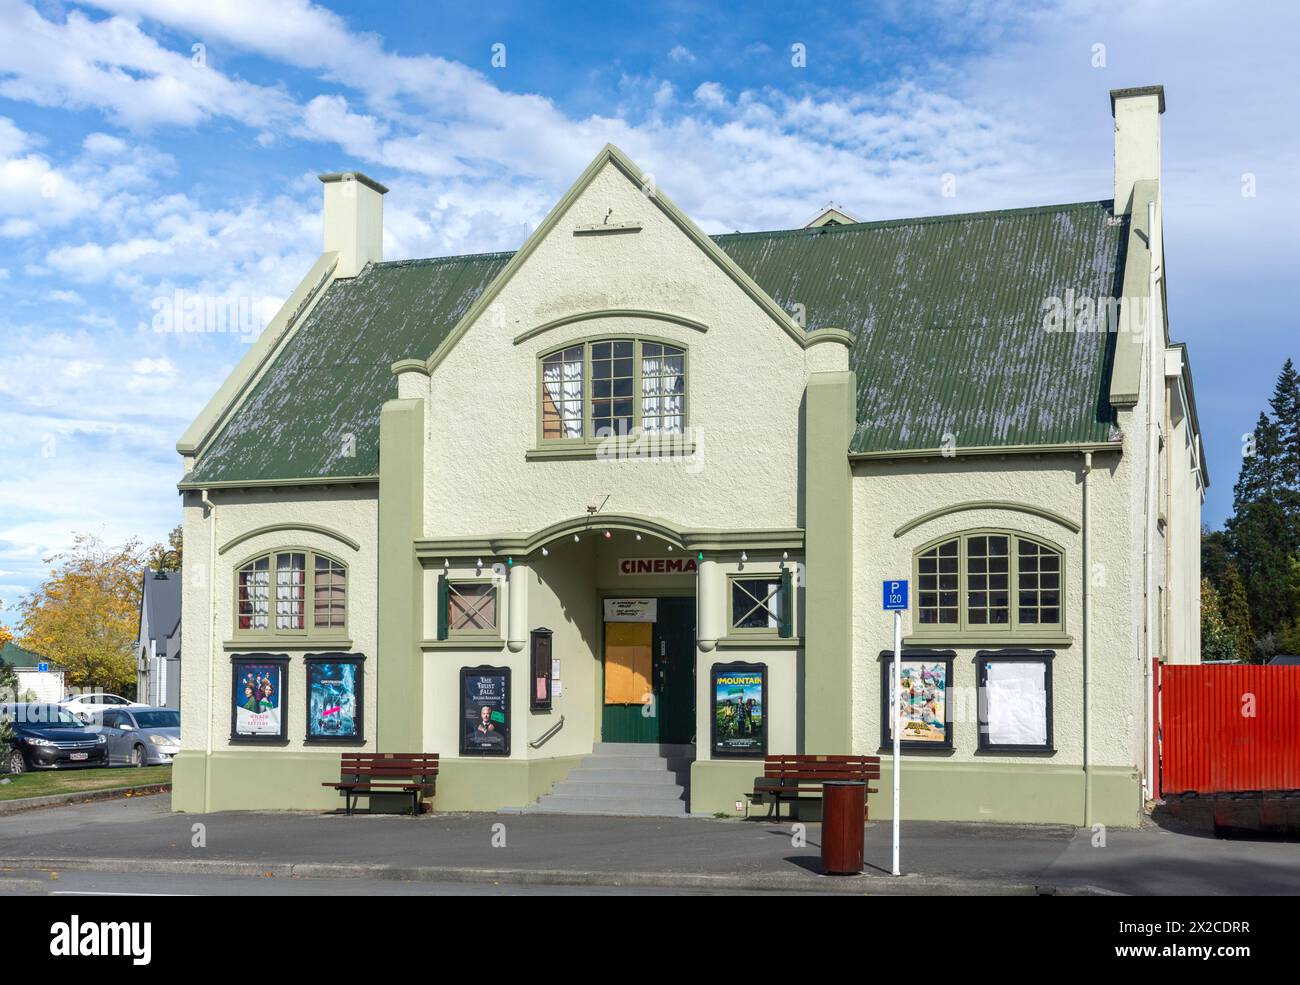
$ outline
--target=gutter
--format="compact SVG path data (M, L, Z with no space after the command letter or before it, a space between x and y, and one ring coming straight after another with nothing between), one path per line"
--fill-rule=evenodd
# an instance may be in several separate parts
M976 456L1008 455L1074 454L1108 452L1122 452L1123 441L1109 442L1090 442L1035 445L975 446L960 448L905 449L848 453L848 461L885 461L897 459L932 458L957 459Z
M286 488L317 485L347 485L378 484L379 478L377 474L358 476L303 477L280 479L260 479L205 481L181 481L177 483L177 489L182 492L189 491L204 491L215 489L273 488Z

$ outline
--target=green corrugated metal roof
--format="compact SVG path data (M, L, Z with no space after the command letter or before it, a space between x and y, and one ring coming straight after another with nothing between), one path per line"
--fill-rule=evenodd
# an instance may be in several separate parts
M1112 417L1106 394L1113 334L1044 332L1042 303L1050 296L1110 297L1119 293L1126 224L1113 220L1109 201L1073 205L713 237L716 243L785 310L802 304L808 329L843 327L858 338L849 360L858 377L858 425L851 452L936 449L950 432L958 447L1106 442ZM377 474L379 408L397 393L390 366L399 359L429 355L513 255L505 253L373 264L352 280L335 281L201 457L185 484L308 478L344 478ZM355 435L355 457L344 455L346 434Z
M857 336L850 360L858 385L857 428L850 451L868 452L939 448L951 433L958 448L1107 441L1112 416L1106 396L1112 335L1080 333L1047 333L1042 328L1046 297L1110 297L1120 292L1125 225L1113 221L1110 201L1072 205L716 237L718 244L784 309L804 305L807 328L842 327Z
M334 281L287 344L185 478L185 484L280 479L372 476L378 473L379 415L383 403L397 395L391 364L401 359L430 354L512 256L508 253L374 264L352 279ZM353 435L355 455L349 457L347 435Z

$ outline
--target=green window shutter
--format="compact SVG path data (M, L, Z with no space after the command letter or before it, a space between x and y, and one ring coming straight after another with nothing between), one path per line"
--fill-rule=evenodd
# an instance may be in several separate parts
M790 569L786 568L781 571L781 609L779 629L779 637L784 638L791 638L793 634L793 601L792 578Z
M437 639L445 641L448 637L449 584L446 576L440 576L437 582Z

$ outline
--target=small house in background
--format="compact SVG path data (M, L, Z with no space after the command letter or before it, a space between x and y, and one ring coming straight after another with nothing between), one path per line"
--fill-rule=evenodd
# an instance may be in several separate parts
M5 643L0 649L0 663L8 666L14 670L18 680L17 695L2 695L0 700L29 699L41 702L59 702L64 696L64 670L42 655L23 648L13 643Z
M136 700L153 706L179 708L180 688L181 626L181 573L177 571L155 571L146 569L143 576L139 630L136 648L137 691Z

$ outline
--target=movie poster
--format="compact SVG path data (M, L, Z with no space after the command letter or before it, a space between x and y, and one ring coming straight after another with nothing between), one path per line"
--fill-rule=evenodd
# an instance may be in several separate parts
M285 736L284 692L287 673L287 658L246 659L233 661L232 740L282 740Z
M951 724L949 710L949 691L952 662L948 657L917 657L904 652L900 666L900 716L903 723L901 741L912 748L951 747ZM881 745L888 746L893 742L892 719L887 706L881 711L885 727ZM882 682L882 695L887 699L892 686L892 656L883 662L885 678Z
M764 756L767 748L766 715L767 670L766 664L713 665L711 678L712 686L713 718L712 752L719 756Z
M460 751L462 755L510 755L510 669L484 666L461 669L461 736Z
M362 702L363 666L358 656L328 655L319 657L308 657L306 662L308 703L307 716L307 739L319 741L354 741L363 739L362 724Z

